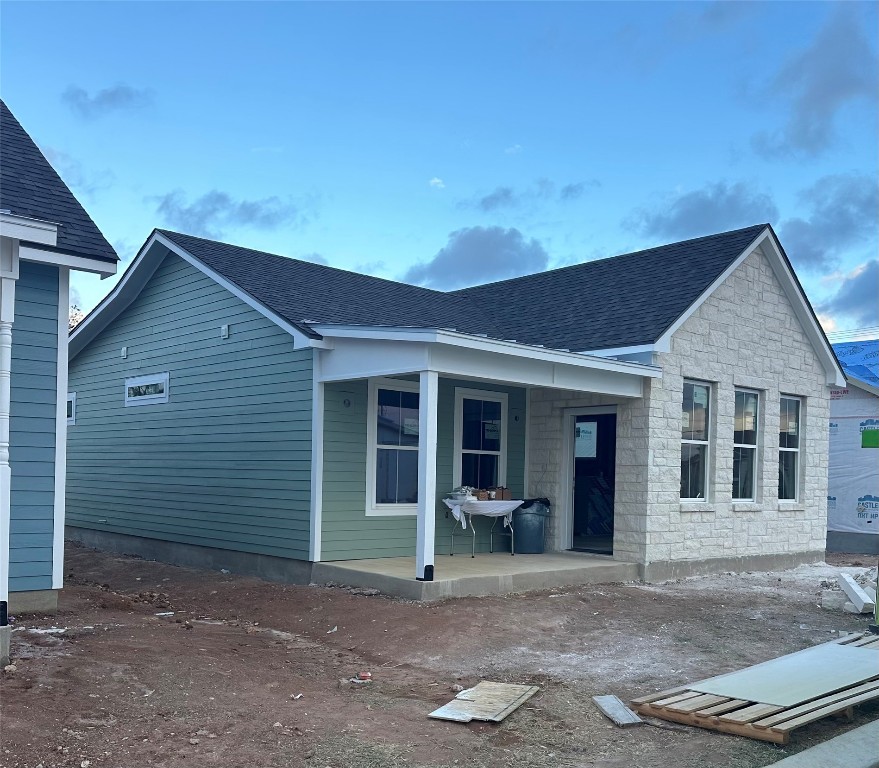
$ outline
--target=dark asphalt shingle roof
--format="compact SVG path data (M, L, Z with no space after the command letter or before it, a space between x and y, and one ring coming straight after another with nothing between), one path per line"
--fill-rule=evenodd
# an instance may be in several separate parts
M455 295L469 298L484 306L503 308L494 314L494 333L525 343L581 351L649 344L657 340L756 238L769 225L761 224L742 229L708 236L457 291Z
M459 328L462 321L469 328L479 324L475 305L467 298L384 279L165 230L158 231L288 321L306 330L306 325L323 323L380 326L407 326L425 328Z
M22 216L58 223L57 242L54 250L113 263L118 261L117 254L79 202L5 104L0 100L0 209Z
M441 292L163 230L158 231L290 322L309 332L308 325L320 323L453 329L552 348L576 351L649 344L657 340L756 238L768 225L762 224L743 229L452 292Z

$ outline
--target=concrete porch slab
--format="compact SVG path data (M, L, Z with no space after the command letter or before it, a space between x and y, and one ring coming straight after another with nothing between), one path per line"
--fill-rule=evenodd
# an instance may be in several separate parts
M456 597L496 595L548 589L561 586L630 581L639 579L638 564L616 561L610 557L581 553L560 552L536 555L480 554L475 557L436 555L434 581L422 582L415 579L415 557L402 557L313 563L312 582L319 584L333 582L350 586L378 589L382 593L413 600L430 601Z

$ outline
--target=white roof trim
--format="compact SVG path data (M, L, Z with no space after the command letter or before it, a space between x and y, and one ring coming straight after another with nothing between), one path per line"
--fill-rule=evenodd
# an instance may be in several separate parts
M31 217L23 216L7 212L0 212L0 236L56 247L57 237L57 223Z
M44 250L28 244L21 244L19 250L19 260L55 265L85 272L98 273L104 278L117 273L117 263L65 253Z
M523 344L516 342L492 339L485 336L443 329L404 327L370 326L323 324L309 324L312 328L326 338L347 338L428 343L467 348L490 353L497 353L586 368L631 374L651 378L661 378L662 371L660 367L610 359L602 357Z
M616 357L626 355L633 355L647 353L652 353L660 351L655 344L640 345L625 347L606 348L584 351L579 354L601 357Z
M826 384L836 386L845 386L845 377L830 344L820 327L810 305L770 227L767 226L757 237L702 294L666 331L655 343L656 351L663 352L670 351L671 339L673 335L681 326L745 260L752 253L760 246L764 246L763 251L782 287L805 333L819 357L826 372Z
M279 315L271 310L237 285L224 277L159 232L153 232L115 287L89 315L76 328L69 338L69 359L73 358L135 300L169 252L178 256L226 289L249 306L293 336L295 347L320 346L321 342L307 336Z

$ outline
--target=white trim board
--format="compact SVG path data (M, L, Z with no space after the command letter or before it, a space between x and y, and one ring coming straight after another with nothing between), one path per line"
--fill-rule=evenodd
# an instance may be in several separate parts
M63 587L64 541L66 478L67 434L68 364L67 354L69 297L69 269L60 266L59 273L56 378L56 420L54 484L52 589L59 589Z
M20 256L22 260L53 265L73 269L80 271L96 273L104 277L114 275L117 271L117 264L107 261L37 248L32 245L22 243L20 250Z
M309 560L313 562L320 562L322 554L322 519L324 443L325 399L324 395L325 385L320 380L321 355L324 353L315 348L312 352L312 412L311 435L311 475Z
M444 329L430 328L337 325L329 324L313 324L312 328L326 338L416 342L462 348L482 352L502 353L511 356L578 367L621 373L628 373L650 378L661 378L661 369L654 366L593 356L582 353L547 348L542 346L530 345Z
M58 223L4 212L0 216L0 236L23 241L56 247Z

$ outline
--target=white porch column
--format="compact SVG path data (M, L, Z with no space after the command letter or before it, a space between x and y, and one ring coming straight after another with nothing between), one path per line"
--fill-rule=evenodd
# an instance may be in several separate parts
M418 499L416 545L416 580L433 581L435 528L437 433L438 390L438 373L424 370L419 373L419 442L418 465Z
M10 551L11 479L11 468L9 459L10 435L12 333L12 324L14 319L15 283L18 276L18 241L4 237L0 239L0 663L8 664L9 642L8 607L8 590Z

